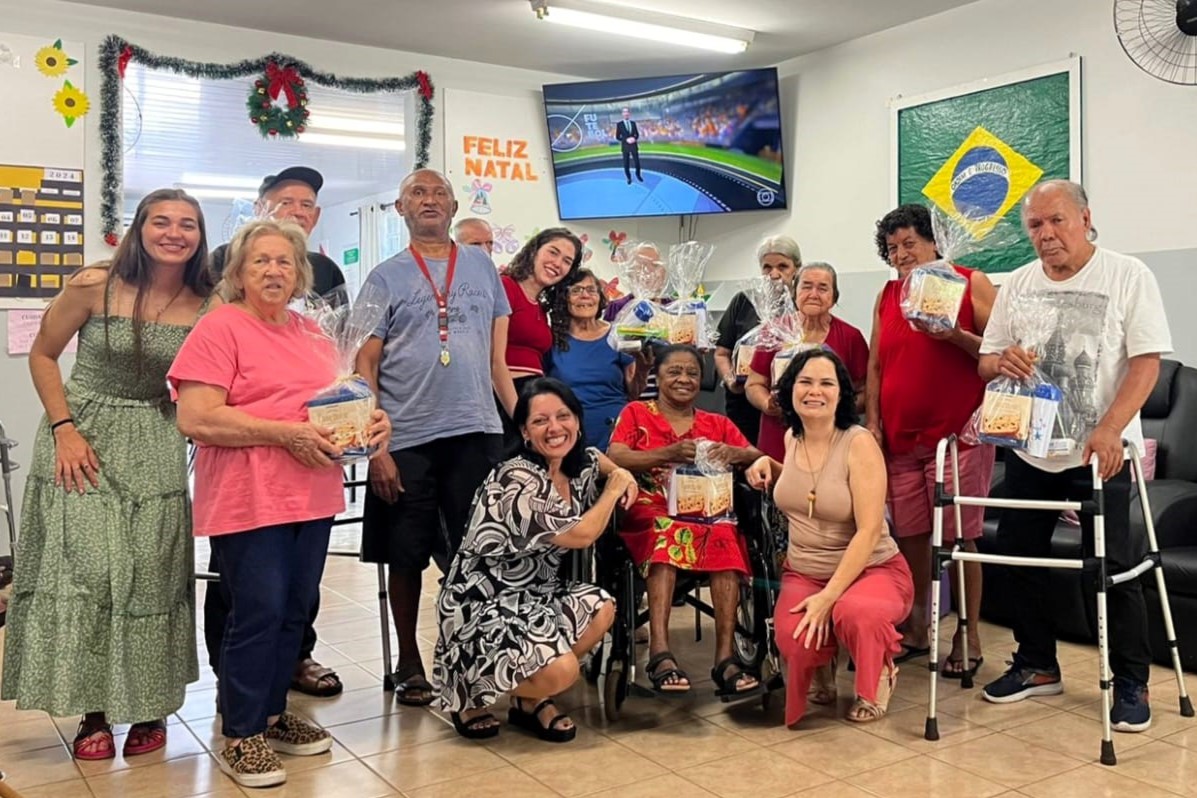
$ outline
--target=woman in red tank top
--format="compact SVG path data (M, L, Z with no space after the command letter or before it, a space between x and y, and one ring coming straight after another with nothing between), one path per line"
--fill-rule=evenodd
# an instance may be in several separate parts
M903 628L904 659L926 654L930 577L930 544L936 444L942 438L960 432L981 402L985 384L977 374L978 351L996 292L985 273L950 264L968 283L955 329L944 332L905 320L900 305L902 286L911 270L939 259L932 232L930 212L920 204L898 206L876 224L876 242L880 256L897 270L897 278L887 282L876 301L871 342L866 397L867 426L885 450L893 532L914 577L915 597L911 613ZM969 663L963 662L959 632L940 671L946 678L959 678L964 670L980 666L980 645L976 625L981 599L981 569L977 563L967 563L967 616L975 622L969 626ZM993 447L968 447L960 446L960 495L987 495L993 467ZM983 508L962 508L964 548L973 552L982 528ZM944 532L945 540L955 540L954 515L948 512Z
M501 280L511 308L506 342L495 342L504 345L505 361L514 383L517 397L523 385L538 376L543 376L543 362L554 342L546 310L556 301L556 291L580 267L583 249L581 241L567 228L549 228L537 234L514 256ZM499 403L500 417L503 421L505 445L510 448L520 442L521 436L504 407Z

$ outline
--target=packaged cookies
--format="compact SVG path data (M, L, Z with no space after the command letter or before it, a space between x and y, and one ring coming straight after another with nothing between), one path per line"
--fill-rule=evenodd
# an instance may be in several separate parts
M375 406L375 397L365 380L353 372L357 352L382 319L389 300L385 290L368 283L362 288L353 304L334 307L318 300L310 302L305 312L318 324L320 336L332 345L321 350L330 353L338 378L306 402L309 421L315 425L333 429L333 444L342 449L342 455L335 462L347 463L370 456L374 450L369 444L369 431Z
M908 321L919 322L933 329L950 330L955 327L968 282L966 278L943 261L937 262L914 269L907 277L903 285L901 303L904 316Z
M733 475L730 470L711 475L705 473L696 465L682 465L672 467L667 491L668 501L668 511L671 516L709 522L729 518L732 514Z

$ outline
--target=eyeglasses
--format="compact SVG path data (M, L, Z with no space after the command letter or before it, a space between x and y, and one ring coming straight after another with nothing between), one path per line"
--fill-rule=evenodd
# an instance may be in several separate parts
M599 294L599 290L597 286L589 285L578 285L570 287L569 296L576 296L591 295L596 296Z

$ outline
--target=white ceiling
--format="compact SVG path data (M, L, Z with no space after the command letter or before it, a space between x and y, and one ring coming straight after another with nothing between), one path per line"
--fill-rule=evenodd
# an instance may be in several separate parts
M592 6L617 5L753 30L758 34L746 54L729 56L587 32L537 21L527 0L296 0L285 2L261 0L83 0L87 4L242 27L584 77L599 78L769 66L803 54L973 2L961 0L580 0Z

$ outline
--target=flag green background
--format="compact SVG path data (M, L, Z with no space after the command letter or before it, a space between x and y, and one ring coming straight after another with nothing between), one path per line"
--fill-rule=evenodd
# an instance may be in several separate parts
M1065 71L1054 74L898 110L898 203L932 204L921 190L973 130L981 125L1044 171L1041 180L1070 177L1070 74ZM965 265L988 272L1010 271L1034 259L1036 255L1021 226L1019 202L1007 213L1002 225L1010 224L1018 231L1018 244L995 252L983 251L958 259Z

